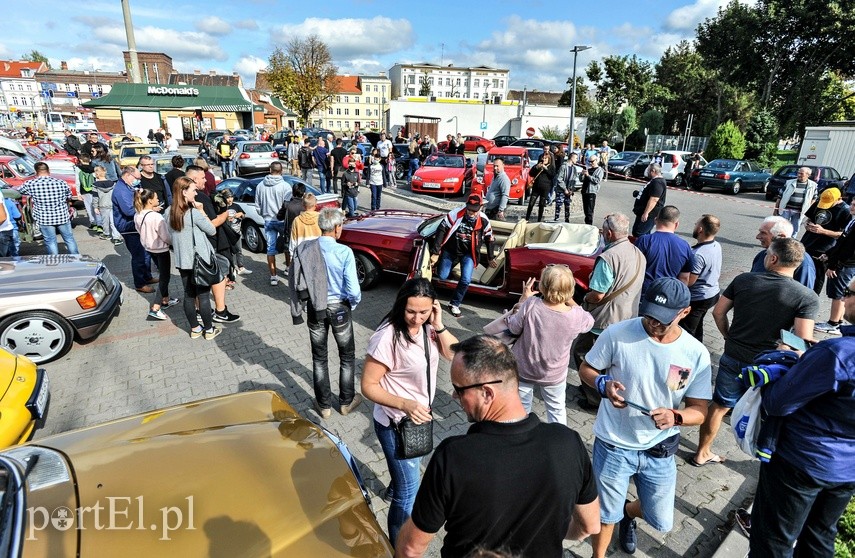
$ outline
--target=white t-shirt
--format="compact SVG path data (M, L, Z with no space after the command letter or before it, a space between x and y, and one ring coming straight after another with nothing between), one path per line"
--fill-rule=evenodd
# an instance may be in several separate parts
M177 151L178 151L179 147L179 143L178 140L173 137L166 141L166 148L168 152Z
M387 157L392 148L392 143L388 139L378 142L377 147L380 153L380 157Z
M384 325L373 334L368 343L367 354L388 368L388 372L380 379L380 386L389 393L404 398L414 400L428 408L436 392L436 382L439 359L439 351L434 330L428 325L428 338L430 346L431 391L428 395L424 336L421 331L414 338L415 343L408 343L404 337L395 342L395 329L389 325ZM398 421L407 414L400 410L375 404L373 416L381 425L388 426L391 420Z
M683 330L675 341L665 344L656 341L648 335L642 324L642 318L634 318L608 326L584 358L589 365L623 384L626 389L619 394L627 400L650 409L662 407L677 409L685 397L708 400L712 397L710 355L705 346ZM680 431L677 427L662 431L657 429L650 417L631 407L617 409L606 399L600 405L594 427L595 436L606 442L625 449L645 450Z

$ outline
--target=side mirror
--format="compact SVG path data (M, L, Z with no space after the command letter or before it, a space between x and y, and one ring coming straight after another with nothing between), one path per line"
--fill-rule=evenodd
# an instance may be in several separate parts
M843 181L847 181L849 178L848 176L844 176L839 180Z
M762 172L771 174L772 172L772 170L768 168L766 168L762 170Z

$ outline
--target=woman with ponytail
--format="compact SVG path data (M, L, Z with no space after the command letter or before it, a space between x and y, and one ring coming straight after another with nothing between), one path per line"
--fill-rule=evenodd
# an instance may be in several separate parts
M160 320L168 319L162 311L180 302L175 298L170 298L168 292L171 268L171 259L169 250L172 242L164 217L159 213L160 207L157 193L147 189L142 189L134 192L134 205L136 212L134 219L135 228L139 232L141 243L155 263L159 273L159 283L155 295L154 301L151 305L148 317Z

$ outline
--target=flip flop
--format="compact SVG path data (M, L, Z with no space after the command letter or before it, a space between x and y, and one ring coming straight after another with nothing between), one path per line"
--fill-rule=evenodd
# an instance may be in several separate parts
M689 457L686 461L691 465L695 467L701 467L705 466L709 464L725 464L726 459L722 457L717 455L713 455L713 457L703 463L697 462L694 457Z

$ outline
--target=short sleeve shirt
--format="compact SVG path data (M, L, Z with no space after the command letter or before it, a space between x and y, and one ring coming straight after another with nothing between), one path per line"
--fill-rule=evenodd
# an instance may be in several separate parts
M643 288L644 291L655 279L663 277L677 277L682 273L690 273L694 265L695 256L688 242L678 236L674 233L658 231L643 236L637 240L635 245L645 256L647 263Z
M714 240L708 242L700 243L693 247L695 261L691 273L698 276L695 282L690 288L691 297L693 301L710 299L719 293L719 278L721 273L722 259L721 245Z

